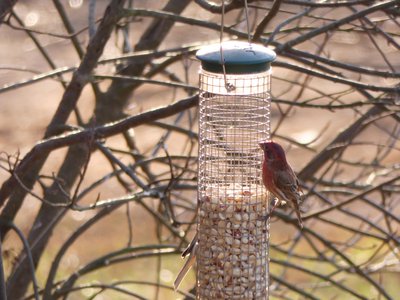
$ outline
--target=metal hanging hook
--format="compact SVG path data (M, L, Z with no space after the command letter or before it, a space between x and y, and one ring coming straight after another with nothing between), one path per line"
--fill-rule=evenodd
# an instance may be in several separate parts
M225 87L227 91L227 92L231 92L235 90L235 86L232 83L228 82L226 72L225 61L224 57L222 41L223 41L224 26L225 6L225 2L226 1L222 0L222 9L221 20L220 41L220 58L222 66L224 79ZM251 49L251 38L249 20L248 9L248 5L247 0L244 0L245 17L246 21L247 33L248 41L250 49Z
M225 62L223 51L222 41L223 39L224 24L225 6L225 2L226 1L222 0L222 8L221 21L220 40L220 56L223 72L225 86L225 90L226 88L227 92L231 92L235 90L235 86L231 83L228 82L227 79L226 73Z

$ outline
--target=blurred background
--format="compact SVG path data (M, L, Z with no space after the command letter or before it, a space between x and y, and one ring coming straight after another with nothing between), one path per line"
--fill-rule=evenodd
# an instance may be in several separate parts
M222 5L220 1L195 0L143 1L35 0L31 1L3 1L0 5L0 141L1 158L0 223L2 260L9 299L34 299L35 288L41 299L194 299L195 272L191 271L176 293L171 285L183 262L179 255L194 235L196 219L198 104L197 92L199 63L193 55L203 45L220 41ZM300 231L290 208L280 207L271 221L270 268L270 299L399 299L400 263L400 193L400 142L400 91L400 8L397 1L348 0L344 1L247 1L251 40L269 46L278 54L273 64L271 122L273 139L284 146L289 160L300 180L305 197L303 205L305 228ZM232 0L225 3L223 39L248 39L244 1ZM31 251L31 260L24 250L24 238ZM30 261L34 265L35 277L31 272Z

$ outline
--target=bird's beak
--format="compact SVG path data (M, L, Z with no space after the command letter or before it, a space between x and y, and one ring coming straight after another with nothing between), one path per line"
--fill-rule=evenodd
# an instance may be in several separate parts
M262 142L259 142L259 145L261 149L265 150L266 148L266 144L270 143L272 141L269 139Z

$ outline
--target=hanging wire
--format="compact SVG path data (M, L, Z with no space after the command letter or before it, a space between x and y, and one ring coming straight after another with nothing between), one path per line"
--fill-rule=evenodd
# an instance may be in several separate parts
M226 70L225 65L225 61L223 53L223 45L222 45L224 29L224 25L225 7L225 2L226 1L222 0L222 8L221 21L220 40L220 58L222 65L224 79L225 87L228 93L234 90L235 90L235 86L227 81Z
M251 46L251 40L250 29L249 20L248 9L248 5L247 0L244 1L245 8L245 12L246 24L247 28L248 40L249 46Z
M222 0L222 8L221 19L220 40L220 58L222 66L224 79L225 87L228 93L234 90L235 90L235 86L227 81L225 62L223 51L223 45L222 45L224 29L225 4L225 0ZM251 38L249 20L248 9L248 5L247 0L244 0L245 15L247 31L247 34L249 46L251 49Z

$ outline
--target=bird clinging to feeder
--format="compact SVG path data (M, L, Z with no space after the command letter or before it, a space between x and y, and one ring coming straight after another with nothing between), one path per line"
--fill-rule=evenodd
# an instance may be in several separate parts
M270 210L269 214L271 214L276 207L283 201L289 203L293 208L298 219L299 226L302 228L303 224L300 212L300 206L302 198L301 195L301 191L297 177L287 161L285 153L281 145L272 141L266 141L259 144L264 153L264 158L262 166L262 176L263 182L267 190L273 194L278 199Z

